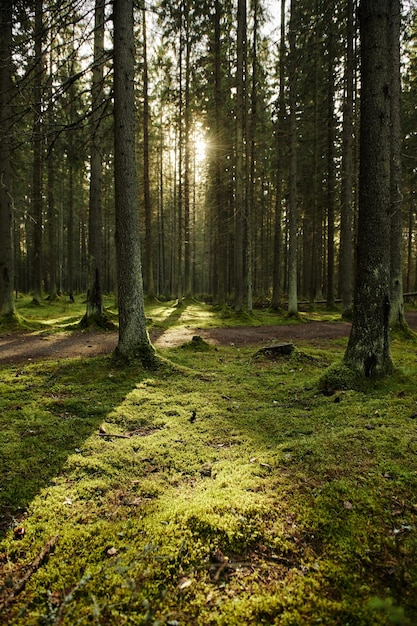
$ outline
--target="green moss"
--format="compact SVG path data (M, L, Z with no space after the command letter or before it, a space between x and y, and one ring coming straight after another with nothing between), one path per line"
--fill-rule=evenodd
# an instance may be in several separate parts
M199 336L195 335L192 339L191 342L186 343L181 346L182 349L189 349L196 352L206 351L210 350L210 345Z
M63 362L50 361L2 368L0 379L0 469L1 475L0 610L3 622L15 626L47 624L182 624L191 626L257 624L293 625L318 623L363 626L410 625L416 621L417 551L417 515L415 351L411 343L396 337L391 348L400 369L388 379L357 387L339 367L344 342L330 342L317 347L301 342L293 356L278 361L252 360L253 348L218 347L204 350L177 348L164 352L165 366L149 373L137 366L117 368L110 358L93 358ZM330 363L333 395L317 394L319 377L327 375ZM161 321L171 304L153 303L152 320ZM35 563L24 587L5 608L4 602ZM39 556L54 536L59 536L54 550L39 564ZM198 316L198 303L184 305L194 307L192 315ZM202 317L207 320L208 308L201 307ZM17 540L16 527L25 529Z
M320 378L319 385L319 390L326 395L332 395L339 391L351 389L359 389L364 387L365 383L361 377L345 363L339 362L329 367Z

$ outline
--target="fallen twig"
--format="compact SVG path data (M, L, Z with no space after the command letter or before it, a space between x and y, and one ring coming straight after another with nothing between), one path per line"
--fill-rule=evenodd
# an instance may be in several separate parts
M28 567L23 577L19 580L17 582L4 600L0 600L0 607L3 609L7 609L18 595L23 591L27 583L31 577L46 561L50 553L53 551L58 540L58 535L55 535L50 541L46 543L39 555L35 559Z

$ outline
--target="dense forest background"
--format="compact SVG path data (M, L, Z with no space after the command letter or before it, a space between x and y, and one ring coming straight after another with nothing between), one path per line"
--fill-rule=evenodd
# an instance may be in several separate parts
M140 227L145 295L171 299L195 295L217 304L231 304L238 310L250 310L259 303L280 307L288 298L290 277L296 273L297 298L313 303L324 300L330 307L341 298L344 313L351 311L358 198L360 80L359 75L359 42L356 0L243 1L138 1L135 12L136 37L135 74ZM63 294L72 297L91 288L91 258L100 259L102 291L117 291L115 264L112 13L111 2L38 0L13 3L10 47L3 13L2 32L3 60L11 46L12 54L9 77L2 63L2 139L11 156L14 292L34 293L34 301ZM402 135L402 180L401 187L403 283L406 294L417 290L416 199L417 59L416 36L417 6L403 3L401 19Z

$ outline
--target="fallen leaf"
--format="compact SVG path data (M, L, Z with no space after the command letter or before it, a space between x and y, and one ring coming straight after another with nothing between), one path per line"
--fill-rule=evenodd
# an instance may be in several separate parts
M261 467L269 469L272 469L270 465L267 463L262 463L261 461L260 465Z
M192 580L188 578L181 578L179 582L178 587L181 590L183 590L191 586L192 584Z

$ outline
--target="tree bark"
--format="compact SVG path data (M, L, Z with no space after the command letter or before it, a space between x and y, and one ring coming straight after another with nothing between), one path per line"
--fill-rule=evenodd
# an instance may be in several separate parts
M282 170L284 163L284 134L283 130L285 114L285 11L285 6L286 0L281 0L281 26L279 56L279 84L278 107L277 138L277 153L278 157L277 161L276 194L274 224L273 283L272 300L271 304L273 309L278 309L281 301L281 286L282 242L282 197L283 177Z
M391 181L390 189L391 207L391 301L390 323L392 327L407 328L404 311L402 264L402 194L401 189L402 183L401 148L401 120L400 101L401 97L400 48L401 0L390 0L391 14L389 34L391 85Z
M296 43L295 0L291 0L291 12L289 28L289 96L290 150L289 193L288 220L289 239L288 262L288 316L298 316L298 290L297 286L298 274L298 239L297 235L298 219L297 194L297 124L296 115L297 93L296 64Z
M106 324L104 316L102 288L103 280L103 228L102 205L102 121L104 105L103 82L105 10L103 0L96 0L95 9L94 54L94 60L91 92L92 96L90 159L89 223L88 240L88 277L87 308L82 324L87 326L93 322L101 326Z
M244 261L245 253L244 247L245 235L246 199L246 173L245 159L246 155L245 144L246 114L246 56L247 44L246 40L247 34L246 29L247 9L246 0L238 0L237 29L237 83L236 106L236 179L235 202L235 311L240 312L244 309L245 279L245 265Z
M153 251L152 210L150 183L149 135L150 111L149 113L148 73L147 39L146 16L146 9L144 5L142 8L142 26L143 48L143 154L144 170L143 174L144 190L145 232L145 287L147 295L151 300L155 297L154 276Z
M32 209L34 234L33 249L33 303L40 304L42 297L42 203L42 173L43 153L42 94L44 70L42 45L43 41L43 0L36 0L35 12L34 48L35 52L34 67L33 111L34 115L33 134L33 176L32 199Z
M327 125L327 294L326 303L328 308L334 308L335 303L335 233L336 168L335 165L335 115L334 111L335 99L335 52L334 48L335 44L335 38L333 30L333 16L335 7L335 3L331 2L329 11L330 11L328 44L328 92L327 102L328 106Z
M258 56L257 46L259 13L258 0L252 0L253 21L252 36L252 73L250 122L248 126L249 130L247 142L251 153L247 156L250 160L249 167L249 186L246 223L247 223L247 250L246 254L247 292L247 311L250 315L253 311L254 266L255 228L255 219L254 221L255 207L256 174L257 166L257 151L256 134L258 122Z
M137 359L146 367L153 367L156 362L154 351L147 332L144 305L143 286L139 232L139 216L137 204L137 183L135 137L134 64L134 35L133 0L125 0L113 4L114 38L114 117L115 171L116 237L119 319L119 339L115 354L118 359L127 362Z
M191 226L191 146L190 142L191 120L191 48L191 42L189 6L189 0L185 0L184 5L185 41L185 81L184 124L184 292L186 297L190 297L192 293L191 246L192 231Z
M343 141L341 191L341 221L340 244L340 265L339 269L340 285L340 291L342 302L342 316L351 316L353 296L353 267L354 263L353 246L353 203L352 198L353 176L353 129L354 89L354 11L353 0L347 0L346 9L347 15L345 78L345 93L343 107L343 126L342 137Z
M220 0L215 0L214 33L213 51L214 61L214 101L215 117L214 121L215 135L213 149L214 153L215 205L214 223L213 227L215 244L214 251L213 267L215 300L220 307L226 304L227 265L227 230L224 226L227 222L224 174L224 163L223 165L225 140L224 133L224 91L222 87L221 68L222 61L221 46L221 27L222 5Z
M11 95L12 83L11 79L12 69L12 0L2 2L0 9L0 183L0 312L0 316L6 317L15 315L15 308L13 291L14 287L13 226L12 183L11 154L12 147L10 134L11 128Z
M50 57L48 75L48 96L47 119L48 130L47 137L47 218L48 222L49 264L49 272L48 297L50 301L54 301L57 296L57 274L56 223L55 188L55 171L54 138L54 110L52 80L53 65L52 60L52 51Z
M366 377L387 375L393 368L390 352L389 330L390 310L390 147L391 143L390 128L390 67L388 42L389 14L389 4L384 0L362 0L360 8L361 58L361 114L359 203L357 259L353 321L348 346L344 357L346 364L360 375Z

